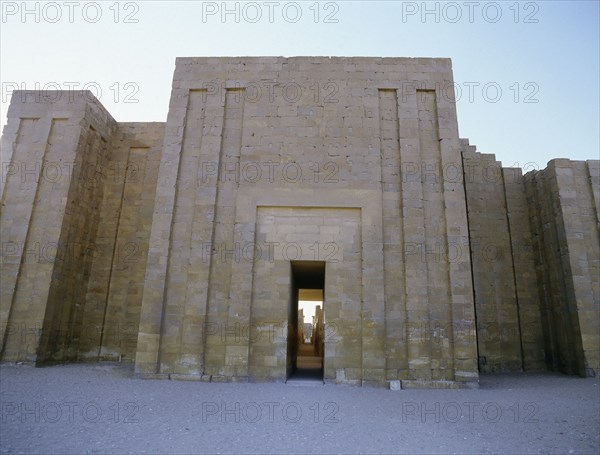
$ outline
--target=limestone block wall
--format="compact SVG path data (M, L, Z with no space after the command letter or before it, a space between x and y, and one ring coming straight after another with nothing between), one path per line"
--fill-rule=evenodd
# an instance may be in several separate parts
M533 237L535 260L545 342L546 361L551 368L570 374L589 375L597 374L599 365L600 301L600 263L599 239L600 161L573 161L562 159L549 161L547 169L528 173L525 177L525 187L530 210L530 220Z
M461 387L477 385L478 372L553 369L573 374L592 375L599 371L600 287L600 161L552 160L546 169L523 175L520 169L503 168L493 155L482 154L459 137L449 59L282 57L274 58L177 58L167 123L117 123L89 92L14 92L2 138L0 316L0 360L37 363L80 360L134 361L139 376L226 381L284 380L293 369L297 334L297 291L318 273L324 301L319 334L325 380L363 385L399 379L404 387Z
M511 240L511 248L514 271L515 285L519 315L520 339L523 363L522 368L527 371L536 371L546 369L540 301L540 296L536 280L537 276L535 270L533 235L529 222L530 208L527 201L524 178L520 168L502 168L508 221Z
M151 377L202 377L246 380L286 378L283 337L263 345L247 334L252 330L269 331L265 324L286 319L291 292L290 263L297 255L274 250L274 262L262 261L252 244L262 241L301 246L298 257L326 261L324 321L343 327L338 343L325 339L325 369L327 378L344 382L382 383L387 380L476 382L477 378L473 296L464 187L454 101L440 90L452 81L451 63L448 59L301 58L177 58L156 193L139 330L136 373ZM452 262L442 259L452 245L461 245L464 255ZM326 259L328 243L345 255L339 263ZM453 166L460 178L444 179L443 170ZM293 220L276 227L269 224L271 217ZM298 221L307 215L315 221L310 227Z
M479 365L481 371L495 371L536 370L545 368L543 338L536 277L534 270L533 248L529 223L529 214L523 186L523 179L520 169L502 167L493 155L479 153L467 140L463 140L464 183L466 188L476 307Z
M90 92L66 92L14 92L2 141L3 166L1 228L2 232L2 294L0 304L2 360L40 363L93 358L134 361L146 259L158 168L163 141L164 123L117 123Z
M470 240L472 246L477 326L480 367L483 371L513 370L522 368L522 354L512 252L501 168L492 156L469 151L462 153L466 172L465 180L469 218Z
M73 348L79 335L78 324L82 314L84 296L91 265L90 243L94 238L99 216L98 206L104 188L94 171L107 165L109 151L108 144L117 124L89 92L14 92L8 115L8 123L3 133L2 151L4 175L1 222L3 250L2 259L2 290L0 309L3 360L42 361L51 358L72 359L75 355Z
M474 281L480 371L538 370L548 368L571 374L592 375L598 370L599 278L598 221L599 161L576 162L561 159L551 161L546 169L523 175L520 169L502 167L494 156L479 153L467 141L462 140L463 155Z
M94 244L94 253L90 279L85 294L82 323L82 332L77 349L79 359L92 359L133 361L135 357L141 303L150 230L152 220L157 176L163 142L164 123L120 123L113 136L111 146L112 154L103 179L105 188L103 198L99 204L100 217Z

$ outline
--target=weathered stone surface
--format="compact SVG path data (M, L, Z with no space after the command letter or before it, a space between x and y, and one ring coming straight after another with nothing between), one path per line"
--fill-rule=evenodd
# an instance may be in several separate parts
M88 92L14 92L2 141L2 290L0 305L2 360L36 363L93 359L133 362L139 377L210 381L284 381L294 368L298 345L297 290L318 282L324 294L324 381L362 385L457 388L477 386L479 371L556 369L583 375L598 371L600 263L598 242L599 162L552 161L547 169L522 176L519 169L503 169L493 156L481 154L459 137L452 91L452 71L449 59L283 57L277 58L177 58L167 123L117 123Z
M525 186L530 209L529 214L534 244L535 262L545 343L546 361L550 367L563 372L585 376L598 374L600 363L600 261L598 200L599 190L598 161L572 161L564 159L550 161L546 170L529 172L525 177Z

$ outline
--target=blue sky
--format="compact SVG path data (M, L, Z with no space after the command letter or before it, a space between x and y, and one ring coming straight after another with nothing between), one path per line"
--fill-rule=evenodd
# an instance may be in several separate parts
M428 2L385 1L319 2L228 2L225 7L235 12L222 16L223 2L74 2L29 2L25 7L30 11L23 16L23 2L3 2L0 35L0 79L2 83L1 123L5 125L10 93L16 86L30 89L63 87L90 88L118 121L166 121L175 56L295 56L302 55L351 56L452 57L455 83L463 89L457 104L460 136L468 138L482 152L495 154L506 166L544 167L551 158L599 159L599 54L599 1L572 2L490 2L486 1Z

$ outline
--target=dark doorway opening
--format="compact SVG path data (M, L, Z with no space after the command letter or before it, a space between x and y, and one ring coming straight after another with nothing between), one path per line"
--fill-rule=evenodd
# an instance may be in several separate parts
M324 353L324 299L325 277L325 262L319 261L291 261L291 280L287 350L287 380L323 381Z

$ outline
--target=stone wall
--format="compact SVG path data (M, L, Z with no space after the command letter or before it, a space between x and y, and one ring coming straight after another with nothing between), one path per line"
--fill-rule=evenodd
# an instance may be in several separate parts
M80 334L80 321L92 259L90 251L99 221L99 202L102 198L103 186L96 170L106 167L109 157L109 143L117 124L89 92L14 92L2 141L2 155L7 161L2 198L2 292L0 316L2 323L2 359L9 360L43 361L50 359L75 359L75 347Z
M469 382L477 380L473 301L469 254L450 264L438 253L454 243L469 251L463 182L443 179L442 168L461 162L454 102L436 88L453 80L449 59L304 58L186 58L177 60L158 182L136 359L137 374L161 378L166 375L285 379L285 335L266 345L255 345L243 331L253 329L268 331L266 317L287 321L290 283L290 259L327 260L328 247L344 253L343 260L326 262L325 320L343 328L335 342L325 341L325 376L330 380L380 384L390 379ZM242 251L249 243L297 243L302 252L276 252L273 263ZM292 220L291 224L271 225L271 218ZM221 322L230 337L213 331ZM403 178L402 165L410 172Z
M530 206L528 205L524 185L524 178L520 168L504 168L502 169L511 244L512 262L514 269L515 286L517 299L522 357L522 369L529 371L546 370L539 292L536 280L533 239L529 221Z
M118 359L135 357L140 306L159 158L161 153L164 124L117 124L90 92L16 92L13 97L2 144L3 167L2 232L2 359L41 363L91 358Z
M140 311L150 230L153 214L155 190L163 138L164 123L120 123L112 139L112 156L104 178L105 190L103 200L99 203L100 215L91 275L85 298L82 325L84 333L79 342L78 355L79 359L124 360L132 362L135 358Z
M167 123L117 123L89 92L14 92L2 141L2 158L0 360L36 363L81 360L134 361L137 376L220 381L284 380L293 371L297 345L297 297L299 288L323 289L323 310L318 333L326 381L378 385L400 380L403 387L476 387L480 371L556 370L590 376L599 369L600 248L598 244L600 161L553 160L545 170L522 175L520 169L507 168L458 137L450 59L272 57L266 58L177 58Z
M598 216L599 172L600 161L579 162L562 159L551 161L546 169L529 173L524 176L519 168L503 168L493 155L480 154L466 140L462 141L474 282L480 371L542 370L548 368L571 374L595 375L598 370L599 316L600 311L599 284L600 276Z
M530 221L532 229L537 279L545 341L546 362L553 369L571 374L594 375L599 371L600 321L600 263L599 239L600 161L572 161L564 159L550 161L546 169L525 175L525 186L530 209Z
M477 153L467 140L463 140L464 183L466 189L476 308L478 346L480 371L511 371L544 369L544 348L536 281L528 207L526 202L521 169L503 168L494 155Z

